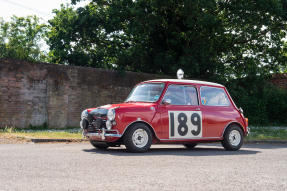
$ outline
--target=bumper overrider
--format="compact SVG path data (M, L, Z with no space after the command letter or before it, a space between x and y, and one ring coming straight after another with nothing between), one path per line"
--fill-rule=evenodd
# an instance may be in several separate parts
M251 128L247 127L247 135L251 134L250 133L250 129Z

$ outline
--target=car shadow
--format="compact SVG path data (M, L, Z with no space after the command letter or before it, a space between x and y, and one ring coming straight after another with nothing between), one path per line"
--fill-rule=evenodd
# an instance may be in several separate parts
M88 153L95 154L103 154L119 156L154 156L166 155L183 156L215 156L246 155L250 155L260 153L260 151L248 149L248 150L244 148L240 150L236 151L227 151L222 148L215 148L201 147L192 149L192 150L184 148L150 148L149 152L141 153L129 153L124 147L120 147L118 148L110 148L106 150L102 150L94 148L90 149L83 149L83 151Z
M246 143L248 144L244 144L244 148L245 148L254 149L252 148L259 149L278 149L287 148L287 144L275 143Z

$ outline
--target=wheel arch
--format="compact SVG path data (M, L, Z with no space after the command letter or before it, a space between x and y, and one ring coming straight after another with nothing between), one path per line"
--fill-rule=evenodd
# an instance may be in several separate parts
M236 125L240 127L243 133L244 136L245 134L245 132L243 127L240 123L233 121L231 122L230 122L226 125L222 134L221 137L224 137L224 135L227 129L233 125Z
M132 122L128 125L127 125L122 135L122 139L124 137L128 129L132 127L131 126L135 125L136 124L144 124L149 128L152 133L153 138L158 140L158 141L160 140L156 134L156 133L153 127L148 122L140 120L135 121Z

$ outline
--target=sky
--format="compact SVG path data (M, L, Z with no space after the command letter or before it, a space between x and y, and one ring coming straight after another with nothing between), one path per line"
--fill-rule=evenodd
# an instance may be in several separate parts
M70 4L71 0L0 0L0 18L2 17L5 21L9 21L12 16L15 15L19 17L24 17L30 15L35 15L43 19L43 22L47 22L48 20L53 18L54 14L52 12L53 9L59 9L61 4ZM43 40L38 43L42 51L48 51L49 47ZM86 0L79 3L75 7L83 6L83 5L87 4L88 0Z
M11 16L15 15L19 17L31 15L38 15L36 16L43 18L45 22L46 21L54 17L53 16L52 10L55 9L59 9L61 4L65 4L69 3L70 5L71 0L0 0L0 17L1 17L6 21L8 21ZM84 2L79 3L78 7L79 6L85 4L85 0Z

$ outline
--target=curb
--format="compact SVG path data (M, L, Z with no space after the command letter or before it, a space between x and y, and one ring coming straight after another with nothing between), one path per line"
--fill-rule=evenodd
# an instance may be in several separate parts
M281 140L248 140L243 142L246 144L287 144L287 141Z
M37 143L43 143L56 142L54 143L61 142L69 142L67 143L76 142L86 142L89 140L83 139L30 139L32 142ZM248 140L243 142L245 143L243 144L287 144L287 141L279 140Z
M56 142L84 142L88 140L84 139L30 139L32 142L37 143L41 143Z

